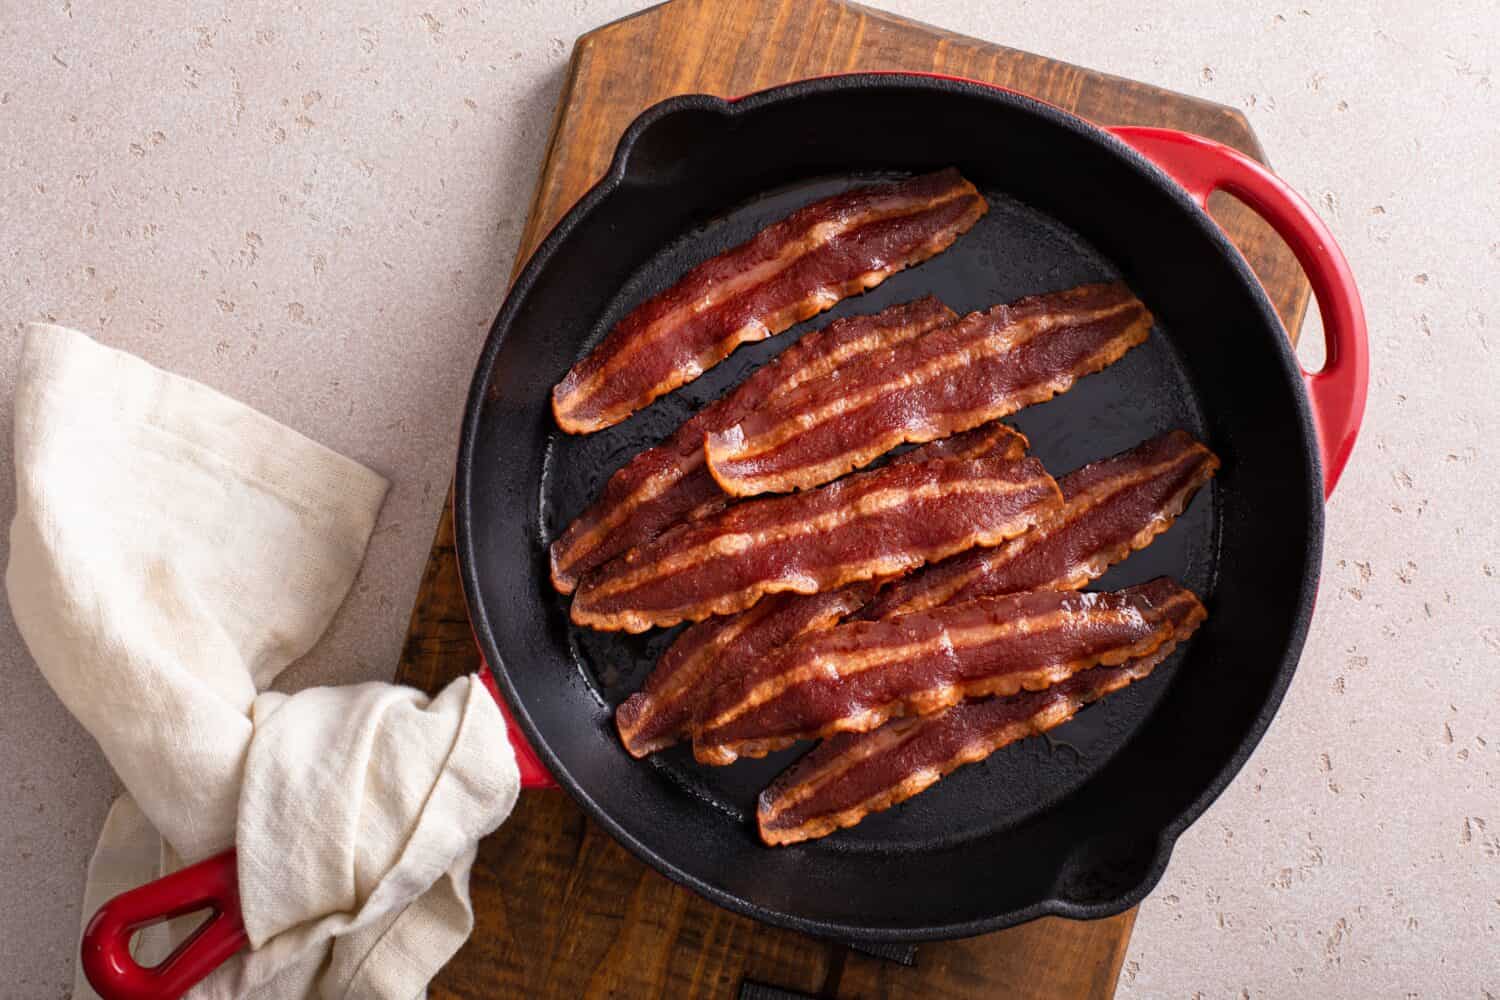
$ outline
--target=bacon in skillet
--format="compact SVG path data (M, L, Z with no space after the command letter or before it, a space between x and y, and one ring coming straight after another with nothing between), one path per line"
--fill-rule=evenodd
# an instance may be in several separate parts
M873 620L992 595L1036 589L1074 590L1081 587L1167 529L1221 464L1215 455L1186 432L1177 430L1155 437L1124 453L1083 466L1059 480L1066 504L1042 520L1032 531L994 548L967 552L919 571L885 588L859 617Z
M550 547L552 583L560 593L572 593L582 575L623 552L649 542L677 521L709 515L725 506L730 499L711 478L704 463L703 440L706 433L735 424L770 398L847 364L864 353L907 340L958 319L952 311L932 296L891 307L876 314L842 318L806 335L748 377L739 386L701 410L661 444L642 452L611 476L598 500L580 515Z
M1079 377L1101 370L1146 339L1154 321L1149 311L1122 283L1106 283L1026 298L970 316L909 342L863 356L855 362L770 401L733 426L707 434L705 445L709 470L725 492L741 496L808 488L834 479L905 442L922 442L959 432L1049 398L1069 388Z
M979 459L894 463L809 492L752 500L675 528L584 578L575 594L570 616L575 623L602 630L639 631L741 611L768 594L780 592L816 593L857 581L894 575L979 545L996 545L1026 531L1063 501L1055 483L1035 459L1012 460L996 454Z
M553 411L559 427L571 433L589 433L616 424L656 398L696 378L745 343L765 339L946 249L989 209L983 197L955 170L949 169L899 182L859 188L815 202L765 229L749 241L694 268L672 287L640 305L614 326L601 344L571 369L553 391Z
M665 652L641 689L616 710L616 725L625 748L638 758L669 746L687 735L701 702L723 678L739 672L803 634L828 628L867 603L876 588L873 580L813 595L782 593L764 599L735 616L709 618L686 629ZM909 464L939 458L973 460L993 453L1015 461L1023 457L1028 443L1021 433L997 422L951 438L926 444L894 459L893 463Z
M711 618L688 627L662 656L641 691L631 696L616 710L616 725L626 750L638 758L672 745L687 735L703 695L728 666L750 664L775 651L803 633L829 627L865 603L874 589L869 581L818 594L781 593L762 600L738 615Z
M875 729L892 717L935 713L966 699L1044 689L1094 666L1114 666L1149 654L1191 632L1207 613L1194 595L1167 578L1112 593L1039 591L985 598L877 622L854 622L806 635L737 677L725 679L708 699L693 733L694 755L702 763L727 764L742 756L760 756L802 739Z
M836 735L811 751L762 794L758 816L762 838L769 844L785 844L823 836L921 792L957 767L980 760L1009 743L1063 724L1083 705L1148 674L1186 635L1148 655L1115 668L1095 667L1045 690L962 704L925 716L894 719L873 732ZM875 620L984 596L1037 589L1071 590L1080 587L1166 530L1219 465L1217 457L1182 430L1155 437L1125 453L1084 466L1059 480L1067 504L1027 534L993 549L968 553L926 568L890 586L860 612L860 617Z
M760 795L757 814L760 835L767 845L783 845L817 838L856 824L871 813L887 809L919 793L963 765L978 762L1006 745L1064 724L1083 706L1148 675L1197 625L1189 620L1152 654L1132 659L1117 667L1096 666L1042 690L961 703L939 713L898 718L871 732L841 733L821 743L780 776Z

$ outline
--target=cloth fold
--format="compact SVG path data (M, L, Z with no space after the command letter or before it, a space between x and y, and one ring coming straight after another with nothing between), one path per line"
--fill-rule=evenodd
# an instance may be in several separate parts
M414 997L466 937L472 924L466 885L477 839L497 827L513 806L520 782L498 708L475 678L460 678L434 698L389 683L314 689L286 695L263 690L321 636L354 580L388 485L380 476L227 397L60 327L36 324L26 330L17 385L15 433L17 504L5 583L17 624L39 667L65 704L95 737L129 792L112 810L91 867L84 919L109 895L235 844L238 850L241 903L253 946L195 988L194 997ZM178 926L137 941L143 961L164 954Z

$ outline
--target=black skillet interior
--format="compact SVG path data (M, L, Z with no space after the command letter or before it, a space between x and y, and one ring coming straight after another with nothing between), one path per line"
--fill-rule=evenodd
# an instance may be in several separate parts
M805 82L733 103L682 97L647 112L626 135L610 175L553 231L512 290L483 353L465 421L456 498L460 559L475 630L531 741L559 782L619 839L661 870L723 904L772 922L844 937L910 940L981 933L1040 915L1105 916L1138 901L1161 876L1173 840L1229 782L1265 729L1296 664L1316 584L1323 516L1313 432L1283 332L1248 269L1208 220L1159 171L1072 117L1019 96L943 79L863 75ZM1170 573L1206 601L1211 618L1189 645L1146 680L1089 709L1049 738L1023 742L959 772L910 802L824 840L779 850L760 846L751 821L755 794L806 747L728 768L699 767L682 748L637 763L618 746L611 709L638 686L676 630L634 637L575 629L547 580L545 545L595 496L611 472L806 331L830 320L934 292L958 312L1117 275L1126 279L1160 319L1152 338L1110 369L1014 419L1054 475L1179 426L1208 442L1225 461L1219 477L1172 530L1099 581L1108 588ZM578 439L556 430L547 405L550 386L628 310L700 261L743 240L794 206L863 181L956 164L989 198L992 211L948 252L770 341L742 349L708 374L611 430Z

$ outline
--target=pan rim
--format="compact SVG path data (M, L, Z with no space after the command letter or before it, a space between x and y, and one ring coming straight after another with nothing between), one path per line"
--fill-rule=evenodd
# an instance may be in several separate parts
M1088 120L1027 95L980 82L923 73L878 72L822 77L791 83L732 100L698 94L675 96L644 110L623 133L607 171L559 221L537 247L511 287L481 350L462 420L453 505L456 553L471 625L485 664L503 692L515 719L547 769L589 815L625 847L655 869L727 909L765 922L820 936L883 942L912 942L959 938L995 931L1047 915L1089 920L1114 915L1140 902L1162 878L1177 839L1233 781L1264 736L1292 681L1309 629L1321 565L1324 527L1323 478L1312 414L1291 344L1259 281L1235 245L1175 180L1130 146ZM878 90L883 88L917 89L979 97L1007 104L1099 144L1163 190L1222 255L1249 291L1260 321L1278 334L1273 340L1278 360L1291 387L1303 447L1308 541L1296 614L1271 690L1231 757L1197 796L1157 833L1151 859L1136 885L1102 902L1083 902L1062 897L1055 887L1047 898L982 918L916 927L875 922L856 924L810 918L757 904L718 887L679 866L632 835L567 770L514 690L484 602L474 544L472 489L478 423L487 400L495 359L528 293L579 223L628 180L631 152L641 136L660 120L683 112L708 111L733 117L796 98L847 90Z

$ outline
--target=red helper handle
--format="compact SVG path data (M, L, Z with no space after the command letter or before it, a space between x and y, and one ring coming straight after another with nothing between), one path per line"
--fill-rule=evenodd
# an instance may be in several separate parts
M1352 271L1329 229L1296 191L1261 164L1227 145L1190 133L1154 127L1116 126L1105 129L1148 158L1175 180L1206 210L1209 196L1217 189L1234 195L1265 219L1291 248L1309 278L1323 319L1326 342L1326 362L1319 373L1302 372L1318 435L1326 497L1331 496L1355 444L1367 398L1369 354L1366 322ZM973 84L1039 101L1013 88L940 72L875 69L872 74L935 78ZM814 79L854 75L836 72ZM748 95L739 95L728 100L737 101Z
M1355 443L1367 399L1369 355L1366 321L1355 281L1345 257L1325 224L1291 187L1255 160L1226 145L1192 134L1166 129L1129 126L1107 129L1170 174L1204 208L1212 191L1222 190L1237 197L1268 222L1292 250L1309 278L1324 323L1327 357L1321 372L1302 372L1318 435L1325 482L1325 497L1332 494Z
M240 908L235 850L231 849L113 898L98 910L83 933L80 958L87 979L103 1000L175 1000L248 943ZM212 912L206 921L162 962L152 967L141 966L130 953L130 940L136 932L148 926L207 908ZM515 724L487 668L478 675L505 715L507 731L516 756L523 788L557 787Z

